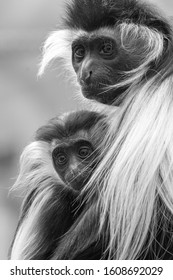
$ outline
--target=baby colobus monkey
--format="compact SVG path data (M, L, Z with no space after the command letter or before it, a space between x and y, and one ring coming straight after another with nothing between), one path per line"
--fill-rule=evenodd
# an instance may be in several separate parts
M14 188L22 188L26 193L16 233L11 250L11 259L50 259L53 255L55 250L63 237L75 223L76 231L78 225L75 221L82 218L88 210L88 205L82 198L82 191L95 169L100 159L100 153L99 148L106 130L106 123L104 123L104 115L90 111L78 111L60 117L56 117L40 128L36 131L35 141L25 148L21 158L20 173ZM93 220L89 228L94 228ZM89 231L86 223L85 230Z
M65 184L77 191L80 191L87 182L93 172L96 161L95 163L96 150L95 152L93 146L85 137L80 139L80 133L79 134L79 139L76 141L77 137L75 134L75 139L71 138L63 141L64 143L59 142L56 146L52 152L53 159L53 163L56 171Z
M91 131L94 125L96 129L96 122L104 116L99 115L99 114L87 111L78 112L69 114L62 124L59 118L52 119L48 125L42 127L37 131L36 138L37 141L46 141L47 137L50 137L50 129L54 130L56 137L51 139L52 155L52 159L53 165L56 171L60 178L65 184L67 186L71 188L75 191L79 192L81 191L95 169L98 158L98 149L96 149L96 143L93 135L97 135L98 131ZM80 124L84 125L80 129Z
M45 44L44 53L39 75L43 73L47 65L54 59L59 58L65 62L65 67L77 82L84 97L97 101L97 105L106 103L108 129L104 139L103 158L88 184L88 189L94 186L99 190L96 201L91 200L90 212L86 212L86 219L79 219L77 230L73 226L54 253L54 258L78 258L82 256L88 258L129 259L173 259L173 225L172 221L173 213L173 127L172 123L173 115L173 38L171 24L156 9L140 0L72 0L67 2L66 12L61 29L54 32L50 35ZM87 219L93 220L99 227L94 229L92 234L83 236L83 228ZM106 242L105 254L103 254L102 247L93 245L91 235L98 245ZM85 247L80 246L83 239L86 245Z

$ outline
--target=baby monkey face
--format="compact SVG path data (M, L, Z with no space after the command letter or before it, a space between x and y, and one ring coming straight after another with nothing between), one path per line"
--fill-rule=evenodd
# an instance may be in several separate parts
M55 147L52 153L52 156L55 169L58 174L63 181L68 185L73 188L77 190L80 190L86 183L90 177L93 171L96 161L95 163L96 154L92 145L89 141L82 139L74 141L67 143L63 144L65 143L59 145Z

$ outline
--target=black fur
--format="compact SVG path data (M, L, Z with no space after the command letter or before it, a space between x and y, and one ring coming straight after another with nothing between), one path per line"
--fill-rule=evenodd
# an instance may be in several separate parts
M36 141L42 140L40 141L50 142L54 139L64 140L62 139L67 138L68 138L73 135L79 131L84 130L88 131L88 130L93 128L98 122L100 120L104 118L104 116L95 112L81 111L76 111L78 112L73 112L69 114L66 118L65 122L60 119L58 118L60 117L56 117L50 120L48 124L43 126L37 131L35 139L36 139Z
M65 25L69 28L76 29L82 29L88 32L95 30L101 27L114 27L117 23L126 22L140 24L145 25L151 28L156 29L161 32L168 36L171 32L169 24L160 16L155 9L152 9L145 4L143 4L135 0L71 0L67 5L67 16L64 20Z

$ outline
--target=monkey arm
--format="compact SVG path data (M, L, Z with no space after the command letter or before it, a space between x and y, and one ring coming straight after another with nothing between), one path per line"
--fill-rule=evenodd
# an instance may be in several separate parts
M59 239L69 228L73 222L72 207L71 203L75 198L74 193L66 187L60 184L41 190L35 189L28 194L24 202L22 209L21 217L19 221L17 229L14 240L12 244L11 253L11 259L48 259L50 256L53 249L56 245Z
M81 259L86 256L86 259L92 258L92 253L96 255L97 250L97 259L101 258L101 252L103 252L102 244L99 240L99 236L98 232L99 226L99 217L98 210L95 203L83 211L65 235L66 236L62 237L57 247L53 256L53 259ZM96 244L100 244L97 248ZM89 253L90 256L87 255Z

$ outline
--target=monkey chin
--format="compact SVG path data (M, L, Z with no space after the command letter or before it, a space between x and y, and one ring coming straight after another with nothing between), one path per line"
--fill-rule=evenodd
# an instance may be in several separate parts
M98 88L93 86L87 86L83 87L82 88L82 93L85 98L92 100L94 100L100 103L107 105L119 106L121 105L124 94L128 87L114 88L109 88L111 89L106 88L106 89L102 87Z

